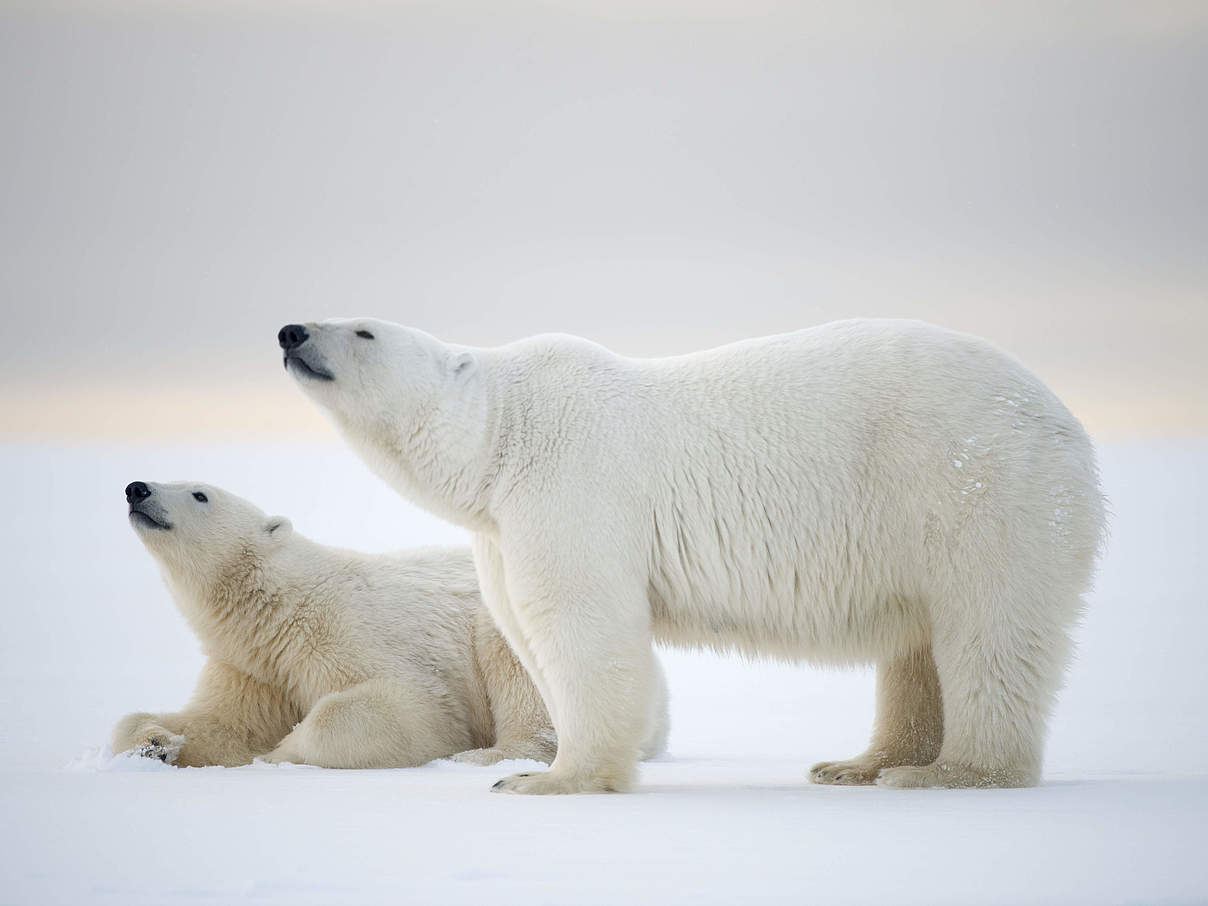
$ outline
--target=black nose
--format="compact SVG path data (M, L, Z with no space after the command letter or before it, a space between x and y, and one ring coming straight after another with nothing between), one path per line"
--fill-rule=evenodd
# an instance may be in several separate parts
M129 484L125 490L126 498L129 503L133 503L144 499L150 496L151 492L146 483L140 481L136 481Z
M304 326L297 324L291 324L283 327L278 334L278 340L282 349L289 350L297 347L304 343L308 338L308 334Z

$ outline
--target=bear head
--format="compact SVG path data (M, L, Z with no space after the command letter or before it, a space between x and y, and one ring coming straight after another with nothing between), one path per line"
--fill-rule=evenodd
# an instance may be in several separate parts
M477 352L467 348L448 345L420 330L371 319L337 319L284 326L277 334L286 369L380 477L414 501L449 520L465 524L469 514L481 507L473 497L480 484L488 437L487 395Z
M162 483L135 481L125 487L130 523L148 550L170 576L184 582L195 580L206 581L235 561L250 554L266 554L290 535L292 528L288 519L278 516L268 516L248 501L214 486L191 482Z
M451 348L423 331L372 319L334 319L325 321L286 325L277 333L286 369L298 382L304 392L339 421L363 430L380 430L384 424L399 430L435 416L455 397L474 372L475 356L468 350Z

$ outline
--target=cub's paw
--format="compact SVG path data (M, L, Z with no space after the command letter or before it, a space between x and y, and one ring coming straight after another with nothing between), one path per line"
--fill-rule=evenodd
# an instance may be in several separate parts
M142 733L137 741L131 748L138 757L153 758L169 764L176 764L180 752L187 739L182 735L174 734L161 727L150 727Z
M601 778L576 776L569 776L553 770L542 772L528 772L512 775L497 782L492 787L492 792L512 793L532 795L549 795L587 793L620 792L628 789L629 785Z
M516 757L497 747L481 748L463 751L451 756L451 760L461 763L484 766L492 765L500 761Z
M116 753L131 751L141 757L154 758L169 764L175 764L185 740L184 736L172 732L162 726L157 715L145 713L135 713L126 716L116 725L112 734L110 748Z
M306 764L305 759L297 752L283 744L266 754L259 757L259 760L272 764Z
M467 750L450 756L452 760L461 763L487 766L506 760L526 760L539 761L548 764L552 761L552 756L546 752L534 751L525 751L496 747Z
M848 761L820 762L812 767L809 772L809 780L815 784L838 785L870 785L874 783L882 769L882 763L879 759L863 758L856 758Z

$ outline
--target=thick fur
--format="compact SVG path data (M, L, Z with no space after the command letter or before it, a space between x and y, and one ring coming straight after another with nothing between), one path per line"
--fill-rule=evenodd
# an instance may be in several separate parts
M431 548L386 555L368 555L319 545L292 531L287 519L266 516L249 502L207 484L149 484L150 496L132 505L131 523L160 565L177 604L197 634L208 657L192 700L177 714L131 713L117 724L111 737L114 751L132 750L182 766L247 764L254 758L343 768L407 767L448 756L483 765L507 758L553 759L557 739L536 688L483 609L469 550ZM666 739L666 691L659 687L660 721L648 740L645 755L661 751Z
M552 715L561 746L549 772L505 778L496 787L525 794L628 789L649 719L655 673L651 639L796 660L878 664L878 713L872 746L855 760L815 766L814 781L912 787L1022 786L1039 782L1046 723L1070 653L1069 631L1080 611L1103 531L1104 512L1092 446L1077 420L1037 378L1007 355L980 339L917 322L857 319L667 359L630 360L573 336L541 336L492 350L450 346L418 331L372 320L308 323L308 339L287 353L286 366L377 473L410 499L471 530L486 607L533 677Z

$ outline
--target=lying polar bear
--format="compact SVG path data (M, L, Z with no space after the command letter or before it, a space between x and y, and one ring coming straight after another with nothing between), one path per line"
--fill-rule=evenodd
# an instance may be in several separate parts
M287 325L278 335L288 370L379 475L411 500L473 531L475 558L486 606L540 689L560 736L551 771L507 777L496 788L525 794L621 790L631 786L657 683L651 636L675 643L816 662L878 664L877 726L869 750L854 759L815 766L815 782L954 787L1031 785L1040 777L1045 728L1070 650L1069 631L1081 609L1105 523L1093 449L1081 425L1043 383L1015 360L982 340L913 321L853 320L671 358L637 360L574 337L545 335L489 350L448 345L419 330L366 319Z
M537 690L483 609L469 550L431 548L372 556L323 546L293 532L288 519L267 516L246 500L207 484L134 482L126 488L130 521L161 569L179 607L200 639L208 658L191 701L178 713L126 715L113 730L113 751L131 750L181 766L243 765L262 755L268 761L348 768L407 767L448 756L480 765L517 757L549 762L556 753L556 737ZM663 751L667 734L666 690L660 677L644 752L648 757Z

